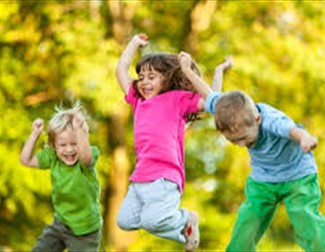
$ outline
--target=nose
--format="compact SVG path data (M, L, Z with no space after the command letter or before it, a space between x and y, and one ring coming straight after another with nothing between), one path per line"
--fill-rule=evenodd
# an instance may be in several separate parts
M68 152L73 151L73 146L71 145L67 145L67 150Z
M149 81L149 79L148 78L144 78L142 81L142 85L147 85Z

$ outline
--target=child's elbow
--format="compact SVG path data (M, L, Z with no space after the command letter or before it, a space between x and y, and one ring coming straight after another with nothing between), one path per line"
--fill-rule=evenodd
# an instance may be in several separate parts
M122 62L119 62L116 67L115 72L115 76L116 74L117 78L120 78L128 74L128 70L127 67L124 66Z
M205 100L201 97L199 100L197 107L197 109L199 112L203 112L205 108Z
M20 163L23 165L27 166L28 164L28 160L26 159L27 158L21 155L20 158Z
M38 163L36 159L35 161L34 158L29 158L24 156L20 156L20 163L25 166L30 167L38 167Z
M90 154L91 155L86 155L80 158L80 160L83 166L89 168L91 166L92 160L92 155Z
M120 68L118 65L115 70L115 73L116 77L119 77L120 73Z

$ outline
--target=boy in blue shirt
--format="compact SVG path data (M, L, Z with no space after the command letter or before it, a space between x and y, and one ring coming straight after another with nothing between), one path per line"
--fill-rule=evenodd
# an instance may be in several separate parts
M318 208L321 201L321 191L318 183L317 166L311 150L317 146L317 141L302 126L297 124L282 112L264 103L255 104L249 96L240 91L221 93L219 89L214 93L207 84L200 78L194 75L188 66L191 56L183 52L178 56L183 71L192 82L197 91L205 98L205 110L214 115L217 129L231 142L248 149L252 171L247 181L245 191L247 200L240 206L237 219L227 251L256 251L256 245L268 227L280 202L284 202L290 221L293 226L297 243L307 251L325 251L325 220Z

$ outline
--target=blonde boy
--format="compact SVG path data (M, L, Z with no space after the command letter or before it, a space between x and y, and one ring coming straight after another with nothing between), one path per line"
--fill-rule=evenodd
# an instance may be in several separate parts
M49 146L45 147L42 151L34 155L33 151L37 141L40 136L44 126L43 120L39 118L34 121L32 127L32 132L26 142L21 152L20 160L23 165L30 167L51 170L52 194L52 200L55 212L53 223L45 228L42 235L38 239L32 251L63 251L67 248L70 251L97 251L100 244L102 219L100 209L99 198L100 188L95 167L99 154L98 147L89 145L88 134L88 127L85 117L85 112L82 106L77 102L73 108L69 109L57 109L57 113L51 119L48 126L48 140Z

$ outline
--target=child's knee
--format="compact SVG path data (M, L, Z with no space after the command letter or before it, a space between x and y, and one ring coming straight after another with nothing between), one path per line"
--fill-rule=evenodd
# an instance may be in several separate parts
M146 220L142 221L141 224L142 228L150 232L156 232L154 231L159 230L159 227L161 226L157 225L157 223Z
M143 228L150 232L154 232L158 230L160 230L167 225L166 221L163 220L159 218L151 216L142 216L141 220L141 224L142 228Z
M117 219L117 223L118 227L122 229L123 230L131 230L131 225L128 219L127 217L126 219L126 216L119 214L118 213Z
M140 228L139 224L139 218L134 216L133 218L129 217L131 216L130 213L126 213L120 212L117 217L117 225L123 230L128 231L135 230L139 228Z

